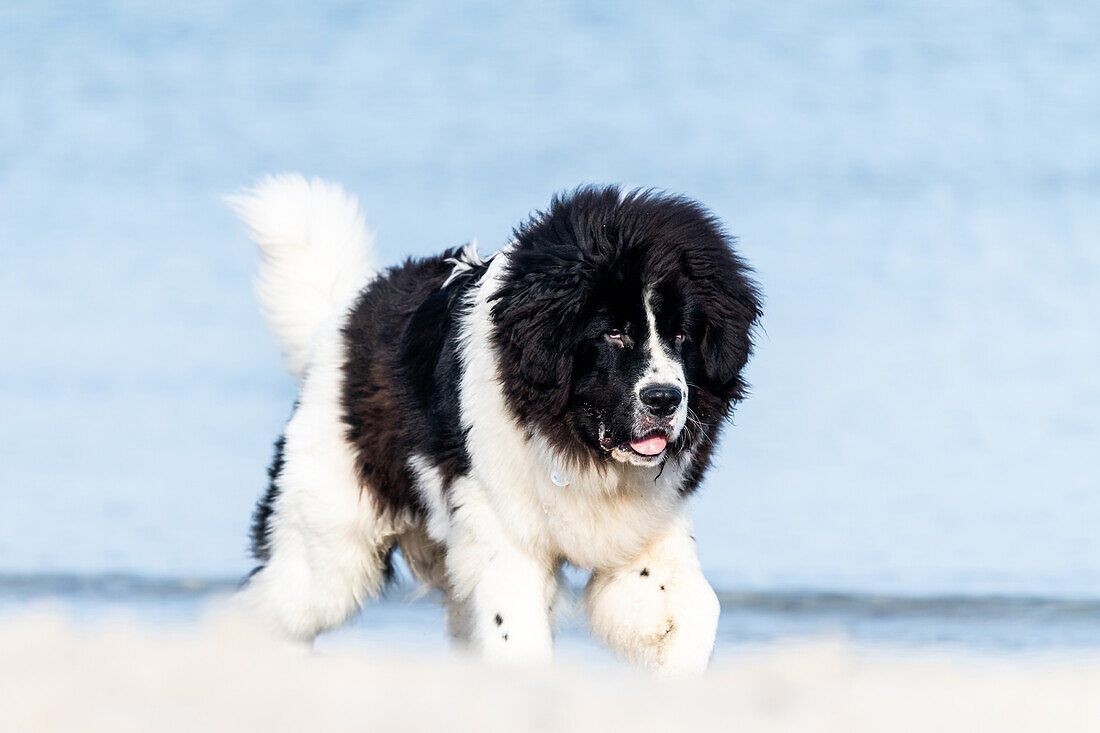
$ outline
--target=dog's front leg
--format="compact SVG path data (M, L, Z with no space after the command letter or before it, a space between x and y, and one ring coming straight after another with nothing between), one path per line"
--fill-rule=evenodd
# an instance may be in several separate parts
M667 534L652 544L634 561L623 566L595 570L585 590L584 601L594 635L621 657L630 662L664 674L698 674L705 671L712 651L719 612L717 596L702 575L688 521L684 517Z
M553 563L538 557L527 548L522 547L505 529L493 510L481 502L468 500L454 511L447 545L446 566L452 598L450 614L460 613L462 618L452 620L452 634L468 644L485 659L493 663L530 664L549 662L552 655L551 608L556 589L556 570Z

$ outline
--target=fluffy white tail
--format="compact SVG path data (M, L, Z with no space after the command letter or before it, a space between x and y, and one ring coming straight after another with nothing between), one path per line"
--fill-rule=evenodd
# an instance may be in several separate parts
M266 176L256 187L226 200L249 227L251 237L259 247L261 258L256 289L263 314L285 357L285 366L295 379L301 380L309 361L311 343L319 327L327 318L348 307L355 296L373 277L377 269L373 237L367 230L356 199L343 191L339 186L316 178L308 180L299 175Z

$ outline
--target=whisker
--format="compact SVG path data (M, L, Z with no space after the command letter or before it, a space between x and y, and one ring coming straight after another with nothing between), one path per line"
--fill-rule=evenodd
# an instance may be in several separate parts
M687 417L693 424L699 428L704 429L710 426L701 421L690 407L687 410Z

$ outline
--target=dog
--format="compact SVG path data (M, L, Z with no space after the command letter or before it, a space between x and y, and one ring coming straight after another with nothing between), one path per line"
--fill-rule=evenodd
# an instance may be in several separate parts
M666 674L702 673L711 657L720 603L700 571L686 505L708 468L724 423L748 389L742 377L761 310L758 286L716 217L689 198L654 191L588 186L561 195L514 230L511 242L486 259L469 245L379 271L358 202L331 183L288 175L271 177L231 200L261 251L258 299L300 390L294 412L276 446L269 486L252 517L252 551L259 564L239 593L239 600L263 623L285 637L306 641L346 620L386 585L397 548L417 580L444 593L450 637L493 663L540 663L552 656L552 617L564 563L592 572L581 599L594 635L624 660Z

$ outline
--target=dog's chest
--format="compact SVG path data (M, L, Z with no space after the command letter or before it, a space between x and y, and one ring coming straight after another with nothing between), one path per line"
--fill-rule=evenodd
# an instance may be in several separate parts
M639 555L654 538L662 533L674 515L675 503L664 497L629 495L607 495L594 498L567 494L552 502L543 514L548 540L561 555L574 564L584 567L610 567L629 562Z
M620 476L572 476L568 485L560 486L547 476L531 475L527 481L517 482L492 498L505 523L530 552L550 558L561 557L578 566L589 568L614 566L629 562L666 529L681 508L682 500L674 487L663 481L655 483L650 477L636 476L626 479Z

